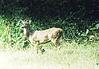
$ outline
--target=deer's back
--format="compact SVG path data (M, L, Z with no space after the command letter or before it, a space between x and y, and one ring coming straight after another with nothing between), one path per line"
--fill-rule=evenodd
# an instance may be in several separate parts
M53 40L51 39L55 39L61 36L60 34L62 33L62 29L58 28L51 28L49 29L48 29L40 31L36 31L31 35L30 40L31 41L42 43L43 43Z

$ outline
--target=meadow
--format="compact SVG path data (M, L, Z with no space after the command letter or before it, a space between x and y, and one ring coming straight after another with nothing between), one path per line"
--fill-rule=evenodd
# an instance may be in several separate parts
M39 53L37 55L35 48L26 40L24 40L24 36L23 34L22 27L21 29L22 23L19 21L22 20L20 17L17 17L13 19L9 19L2 16L0 16L0 68L3 69L99 69L99 38L98 34L94 28L96 27L90 26L93 28L90 28L92 34L89 33L87 36L86 31L79 31L77 26L75 22L66 20L56 19L49 19L47 22L45 18L45 21L41 20L35 20L37 19L31 20L30 18L31 22L31 25L30 23L31 29L32 30L41 30L55 26L58 27L62 28L64 31L62 39L60 40L61 42L60 49L55 48L53 44L52 43L48 43L44 44L41 45L45 51L43 54ZM90 39L90 35L92 35L95 37ZM81 36L84 35L86 36ZM26 43L27 42L29 43Z

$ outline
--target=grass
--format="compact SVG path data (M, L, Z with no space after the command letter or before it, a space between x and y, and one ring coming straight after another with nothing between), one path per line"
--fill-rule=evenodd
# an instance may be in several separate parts
M23 37L22 30L21 25L22 27L22 23L20 23L18 19L13 20L11 21L7 20L0 18L0 68L3 69L99 69L99 41L85 41L80 37L81 39L78 38L79 41L80 39L79 43L76 41L74 39L73 37L76 37L75 34L76 33L78 32L79 33L75 25L73 24L75 23L70 23L65 20L64 21L58 20L49 20L49 23L44 23L37 21L33 21L31 25L31 29L36 30L45 29L49 27L51 27L54 25L52 24L57 25L57 27L63 26L64 24L63 30L64 28L64 37L67 36L67 38L69 37L73 38L73 39L68 40L66 41L62 41L60 47L61 47L60 50L53 47L53 44L49 43L42 45L45 50L45 51L42 55L41 53L37 54L35 48L32 47L32 46L28 48L28 47L25 49L23 49L24 43L24 38L21 37ZM12 35L12 46L10 46L10 35ZM11 27L11 28L7 25L6 25L7 23L12 26ZM45 24L50 24L46 26L48 27L43 27L47 25ZM4 47L1 47L3 43ZM9 24L10 22L12 23L10 24ZM62 24L60 23L61 21L62 23ZM97 35L96 39L98 37ZM8 32L10 31L11 33ZM85 39L86 40L86 36Z
M97 64L99 61L99 55L98 50L99 48L97 48L99 43L99 42L90 44L87 44L85 47L84 44L79 44L73 41L71 43L63 41L61 45L61 49L60 50L53 47L53 46L49 48L48 47L48 46L52 46L48 43L49 44L44 44L43 47L45 50L45 51L42 55L41 53L37 54L36 53L35 49L34 48L30 48L26 50L18 50L10 49L2 50L1 48L0 53L0 57L1 55L0 60L1 58L0 62L1 62L1 59L3 63L0 63L0 64L1 68L6 69L14 69L12 68L17 69L94 69L96 66L97 68L98 69L99 66ZM4 66L2 65L6 65L6 67Z

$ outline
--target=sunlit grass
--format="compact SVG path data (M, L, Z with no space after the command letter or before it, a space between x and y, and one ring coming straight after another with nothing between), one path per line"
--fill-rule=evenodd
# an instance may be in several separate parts
M14 69L24 69L29 68L27 69L32 69L33 66L33 69L94 69L95 67L99 67L96 63L98 63L99 61L99 55L98 51L99 52L97 47L99 42L90 44L87 44L85 47L84 44L79 44L75 42L74 41L70 43L68 42L64 42L66 41L62 42L60 50L54 47L53 46L53 45L49 43L47 44L42 45L45 50L45 52L43 54L39 53L37 54L35 49L33 48L29 48L25 50L16 50L12 49L2 50L0 52L1 57L4 57L2 62L8 62L3 64L7 64L6 65L8 64L9 66L9 68L4 68L7 69L17 67ZM50 46L52 47L49 47Z

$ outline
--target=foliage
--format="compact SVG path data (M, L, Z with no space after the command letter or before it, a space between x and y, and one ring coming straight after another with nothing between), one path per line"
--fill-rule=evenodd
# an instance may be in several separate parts
M12 1L10 0L6 1L2 0L0 7L0 37L1 35L0 40L2 41L7 45L14 48L22 48L29 45L28 44L27 41L24 41L23 32L22 32L23 30L21 26L23 25L21 21L22 20L26 19L31 20L30 29L30 31L41 30L42 30L53 27L59 27L63 29L64 30L63 37L65 41L69 41L71 42L73 40L78 43L80 43L87 42L91 40L94 41L98 41L99 37L98 37L99 35L97 29L95 27L96 23L97 25L99 21L95 19L97 19L98 18L94 18L95 14L93 12L91 13L87 11L92 11L96 12L95 10L91 9L87 10L86 9L86 8L90 8L90 4L87 5L87 7L83 5L88 1L84 1L80 0L79 1L61 0L54 1L46 0L35 0L37 1L29 0L31 1L23 0L25 1L18 0ZM88 34L86 34L86 29L90 30L89 31ZM94 37L94 38L91 36L92 34ZM98 9L97 7L94 8ZM8 3L12 2L11 3L11 4ZM23 44L27 43L26 44L26 45ZM81 2L81 6L80 4Z
M99 21L99 17L97 17L97 9L99 8L97 3L96 0L85 0L87 1L79 0L74 1L72 0L22 0L1 0L0 3L0 53L1 51L1 43L3 47L9 49L11 53L11 57L13 57L16 59L16 53L18 58L18 59L13 61L15 62L15 61L19 60L17 64L19 63L19 67L20 65L19 61L27 61L27 63L30 62L29 65L32 63L34 64L35 60L37 60L39 64L40 60L41 61L43 65L43 62L47 61L47 65L50 61L53 63L62 64L63 67L63 64L68 65L72 67L72 64L76 65L75 64L77 63L79 65L86 65L86 61L87 63L87 67L99 62ZM63 29L63 36L61 41L60 50L54 48L53 44L49 43L44 44L39 46L45 51L43 55L36 56L38 55L35 52L34 47L30 44L28 40L25 39L23 32L22 25L23 25L22 20L24 20L26 19L31 21L30 26L30 31L43 30L53 27L58 27ZM25 51L23 58L22 56L22 52L20 52L24 50L24 53ZM19 52L12 52L11 50L16 51L16 50ZM7 53L6 53L7 55L9 54ZM33 65L30 66L33 67ZM87 68L90 69L90 68L91 67ZM20 51L17 50L19 49ZM23 49L28 49L26 50ZM2 57L2 52L1 55ZM39 57L39 61L38 59Z
M96 33L96 30L92 28L96 28L94 27L93 27L89 29L91 31L87 33L89 34L87 36L86 31L81 30L80 28L80 31L76 23L77 22L73 23L73 21L64 20L60 19L48 19L48 21L41 20L37 20L33 19L35 20L28 19L32 21L30 24L30 31L41 30L42 30L53 27L53 26L55 27L59 27L63 29L64 31L63 38L67 41L71 41L73 40L77 42L77 43L81 43L85 42L89 43L90 40L93 40L90 42L94 41L98 41L99 37L98 38L98 33ZM21 49L20 48L28 47L31 45L27 44L26 42L23 33L22 25L23 25L21 21L22 20L24 19L20 19L23 17L19 18L13 18L13 20L9 19L5 20L4 18L3 20L1 15L1 19L0 22L1 20L0 24L1 22L0 27L0 33L1 31L0 35L4 43L9 45L9 47L17 48ZM92 39L90 35L92 35L95 37L93 38L92 36ZM4 31L5 29L5 33ZM85 37L84 35L85 33ZM26 43L26 45L24 44Z

